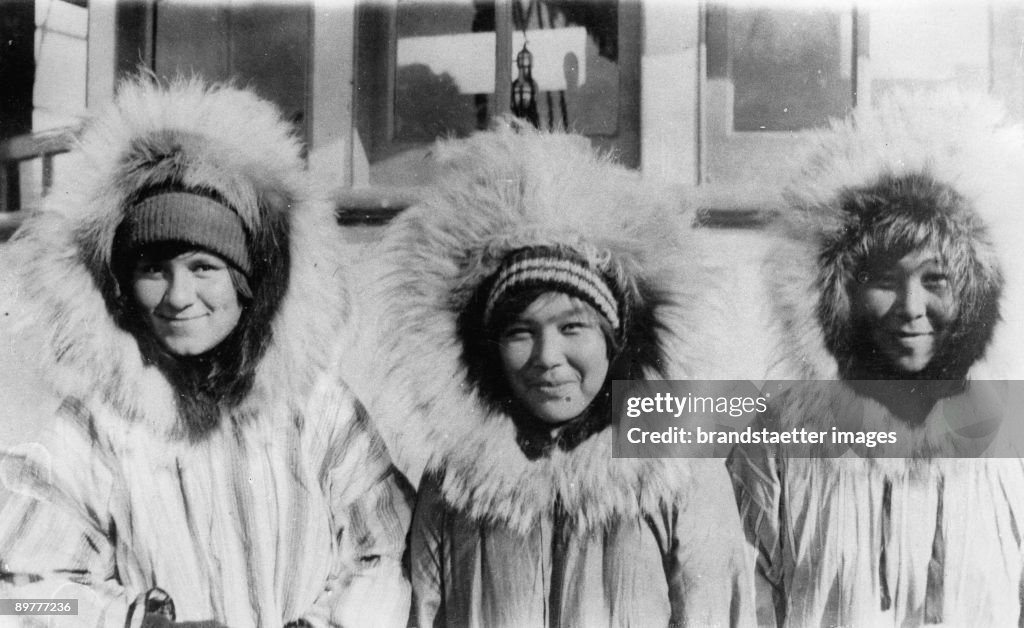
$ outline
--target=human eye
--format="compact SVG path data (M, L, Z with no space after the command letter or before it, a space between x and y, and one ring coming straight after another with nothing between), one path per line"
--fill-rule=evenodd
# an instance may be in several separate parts
M518 323L507 326L502 332L501 336L503 340L510 341L515 341L528 339L531 335L531 330L527 325Z
M889 270L881 270L867 273L865 281L869 286L880 289L895 289L900 278L896 272Z
M155 261L146 259L142 259L137 262L134 268L134 275L142 277L154 277L162 274L163 270L162 265Z
M582 317L574 317L562 323L561 328L562 332L568 334L575 334L593 327L592 321Z
M189 267L192 272L200 274L211 274L226 268L225 264L214 258L207 256L197 256L190 262Z
M950 284L950 278L945 272L926 272L922 278L922 283L928 288L932 290L945 290L949 288Z

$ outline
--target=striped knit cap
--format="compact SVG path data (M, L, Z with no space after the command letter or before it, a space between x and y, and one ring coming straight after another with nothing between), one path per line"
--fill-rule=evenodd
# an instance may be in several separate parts
M144 245L159 242L182 242L200 247L217 254L227 260L247 276L251 273L251 264L245 231L240 216L217 196L199 191L170 189L159 191L144 197L129 208L117 232L115 248L124 253L133 251Z
M607 319L616 334L621 334L623 318L623 301L616 291L614 282L579 255L564 249L546 246L520 248L506 256L496 273L486 302L483 319L485 328L490 325L493 313L502 301L521 291L540 288L568 294L581 299L589 304Z

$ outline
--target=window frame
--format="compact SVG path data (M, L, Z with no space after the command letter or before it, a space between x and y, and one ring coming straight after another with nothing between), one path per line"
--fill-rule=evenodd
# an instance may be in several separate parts
M372 172L372 164L404 154L414 162L427 153L433 142L393 140L397 38L397 7L395 3L360 2L355 7L355 54L353 118L353 163L364 165L353 169L353 184L387 187L392 182L376 180ZM617 132L608 136L588 136L595 147L614 152L620 162L635 169L640 164L640 67L642 44L642 4L636 0L618 0L619 92ZM490 120L510 112L513 46L512 3L505 0L495 0L495 80L491 103Z

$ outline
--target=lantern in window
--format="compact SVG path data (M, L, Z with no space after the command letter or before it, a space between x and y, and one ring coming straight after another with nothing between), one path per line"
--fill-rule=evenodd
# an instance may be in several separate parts
M533 57L525 43L522 49L516 56L516 65L518 69L518 77L512 82L511 95L511 112L517 117L525 119L535 126L539 128L539 117L536 99L538 90L537 85L532 76Z

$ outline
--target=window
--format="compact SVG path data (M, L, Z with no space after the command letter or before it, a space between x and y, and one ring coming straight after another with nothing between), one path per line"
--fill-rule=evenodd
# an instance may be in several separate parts
M86 76L88 12L84 2L71 3L64 0L35 0L36 23L35 46L36 73L33 94L32 130L36 132L75 125L86 109Z
M710 6L706 12L707 64L704 127L706 143L702 166L702 181L714 183L753 184L775 180L790 163L805 130L824 127L830 118L839 117L893 89L951 85L986 90L992 85L991 49L991 9L984 4L955 3L944 5L873 4L867 10L837 2L809 8L783 8Z
M566 128L589 136L597 146L615 151L621 161L634 167L639 162L639 4L604 0L588 3L565 0L459 0L455 1L393 0L388 4L366 3L357 9L355 180L357 184L411 186L426 184L434 176L423 156L435 138L461 137L488 126L494 118L512 111L513 83L529 84L536 104L532 121L541 128Z
M820 126L829 118L846 114L853 105L851 29L852 11L751 9L731 12L728 28L728 45L727 58L734 91L732 118L734 131L788 131Z
M308 3L195 2L190 0L157 0L154 9L152 70L160 77L196 73L211 81L232 79L243 85L251 86L262 96L276 103L290 120L307 136L306 93L309 83L308 72L311 32L311 9Z
M494 3L468 3L439 6L426 3L398 2L396 21L396 43L393 112L384 122L391 130L391 138L399 142L426 142L445 135L465 136L477 128L484 128L490 113L494 111L495 75Z
M85 0L37 0L33 2L14 3L4 9L0 26L0 39L5 42L4 53L0 58L0 83L5 91L0 108L0 139L3 162L0 166L0 212L35 206L51 186L55 163L61 161L69 142L59 134L63 129L76 126L86 107L86 69L89 15Z

